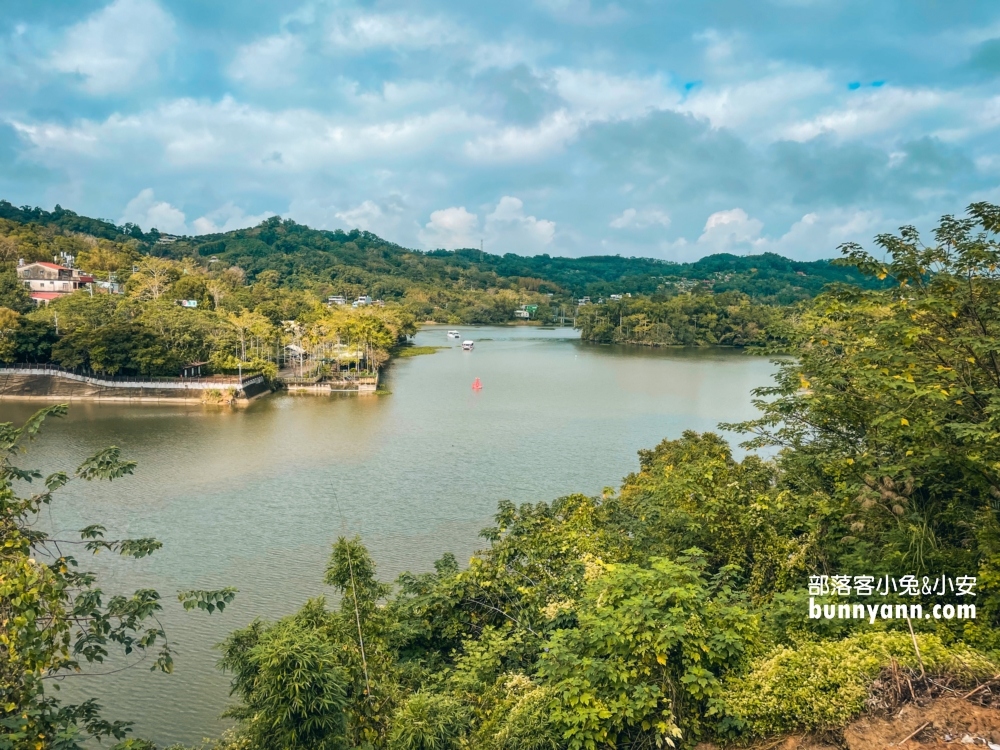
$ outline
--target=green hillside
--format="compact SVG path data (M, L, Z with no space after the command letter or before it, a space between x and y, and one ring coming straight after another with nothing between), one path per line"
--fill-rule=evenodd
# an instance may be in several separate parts
M402 300L417 290L434 305L434 298L444 292L500 290L547 295L564 302L585 296L595 299L612 294L669 294L689 288L691 281L704 282L717 291L739 291L761 301L783 304L816 295L830 281L871 285L853 269L833 265L828 261L798 262L769 253L757 256L712 255L693 263L674 263L657 259L599 255L576 258L488 254L473 249L420 251L405 248L365 231L315 230L290 220L273 217L252 228L195 237L167 238L154 229L146 232L134 225L116 226L108 221L80 216L58 206L52 211L0 202L0 219L24 225L35 225L61 235L82 234L109 241L132 245L138 252L179 260L188 258L202 266L240 267L251 282L264 271L277 271L282 285L312 290L319 294L367 294L388 300Z

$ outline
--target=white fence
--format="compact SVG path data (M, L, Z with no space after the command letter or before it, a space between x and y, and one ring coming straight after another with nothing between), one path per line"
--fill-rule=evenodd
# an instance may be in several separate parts
M242 390L249 386L264 382L264 376L259 374L240 378L210 379L188 379L124 377L101 377L77 373L54 365L36 364L24 365L0 365L0 375L17 375L52 376L108 388L125 388L142 389L146 388L188 390L220 390L231 388Z

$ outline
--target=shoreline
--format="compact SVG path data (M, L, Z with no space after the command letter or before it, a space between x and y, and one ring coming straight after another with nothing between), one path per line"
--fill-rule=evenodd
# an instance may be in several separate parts
M148 381L129 380L115 381L48 368L25 367L0 369L0 401L53 402L96 402L147 404L175 404L244 405L273 391L263 377L255 376L239 382L183 381Z

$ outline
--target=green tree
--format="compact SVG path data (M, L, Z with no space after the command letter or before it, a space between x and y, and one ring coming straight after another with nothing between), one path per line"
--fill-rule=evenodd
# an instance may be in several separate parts
M116 321L99 328L78 328L61 338L52 348L51 358L54 362L68 368L83 368L104 375L176 376L184 362L183 353L169 347L167 343L144 325L130 321Z
M308 617L290 618L268 627L258 621L230 636L225 645L220 666L233 674L233 691L243 703L230 709L226 715L238 719L244 736L251 748L282 750L336 750L349 747L346 741L346 715L348 674L339 662L336 647ZM307 612L323 605L306 606Z
M17 275L16 271L11 268L0 270L0 306L13 310L20 313L25 313L34 308L30 297L30 293L22 281Z
M141 300L156 300L165 294L172 284L180 278L181 273L177 264L167 259L153 256L146 256L138 262L136 271L131 274L126 286L128 293L135 298Z
M840 286L819 297L796 321L792 341L797 359L781 363L776 387L760 390L762 418L740 426L756 434L751 445L781 448L782 484L813 507L818 528L807 552L814 565L881 574L969 573L979 568L981 605L987 604L983 628L1000 623L1000 449L995 437L1000 431L1000 249L1000 207L974 203L967 218L944 217L934 233L934 244L925 245L913 227L875 238L887 256L880 261L855 244L844 245L844 261L868 276L892 282L888 289L869 291Z
M206 279L201 276L191 274L187 274L180 277L170 290L173 299L191 300L195 300L200 308L208 307L211 300L211 296L208 289Z
M554 686L556 701L552 717L563 729L563 737L570 749L610 746L673 746L682 736L688 745L702 734L707 722L723 713L722 678L744 666L758 628L757 619L730 585L728 567L710 578L696 549L692 556L652 560L650 566L612 565L589 585L579 605L577 627L558 630L552 635L540 663L539 675Z
M18 362L44 363L49 361L51 354L52 348L58 340L54 327L46 321L37 321L23 316L19 322L19 326L13 334L15 346L13 361Z
M14 361L17 351L17 342L16 335L19 328L20 315L16 312L8 308L0 307L0 361L6 362L10 362Z

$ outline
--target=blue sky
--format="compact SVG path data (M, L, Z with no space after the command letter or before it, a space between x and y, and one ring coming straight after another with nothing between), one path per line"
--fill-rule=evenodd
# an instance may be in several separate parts
M922 228L976 200L1000 201L1000 2L803 0L632 0L510 0L501 4L421 0L357 3L170 0L0 0L0 198L50 208L56 203L86 214L184 234L245 227L275 213L318 228L364 228L404 245L421 248L484 246L492 252L642 255L687 261L714 252L776 252L802 259L832 257L838 244L913 223Z

